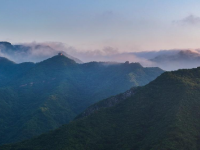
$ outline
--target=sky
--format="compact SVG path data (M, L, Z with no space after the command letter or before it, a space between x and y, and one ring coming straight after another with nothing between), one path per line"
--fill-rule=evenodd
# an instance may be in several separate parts
M154 50L175 49L200 48L200 8L200 1L194 0L133 0L0 0L0 41L8 41L14 44L19 43L44 42L61 42L68 46L71 46L81 50L87 50L103 49L107 47L111 47L121 52L130 52Z

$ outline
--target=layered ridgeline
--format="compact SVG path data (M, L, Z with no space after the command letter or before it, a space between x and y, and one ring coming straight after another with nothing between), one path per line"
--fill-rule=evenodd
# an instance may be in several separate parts
M39 43L20 44L12 44L9 42L4 41L0 41L0 55L15 61L16 62L24 62L28 61L35 62L39 62L48 58L52 57L58 53L58 52L62 52L63 54L69 58L74 60L78 63L82 63L82 61L68 54L61 50L58 50L58 48L61 49L65 49L61 43Z
M125 91L133 86L144 85L153 80L163 72L160 68L143 68L139 63L127 63L113 64L93 62L82 64L77 64L74 60L70 59L63 55L60 54L36 64L32 63L27 63L17 64L4 58L0 59L1 78L0 91L0 144L14 142L30 138L60 126L70 121L90 105L100 100Z
M104 100L86 110L85 112L90 112L87 116L83 114L77 119L68 124L48 133L42 135L36 138L12 145L7 145L0 148L3 150L21 150L19 149L34 150L38 149L47 150L63 150L67 149L72 150L94 150L125 150L175 150L179 149L184 150L196 150L200 149L199 139L200 140L200 91L200 68L187 70L181 70L173 72L167 72L158 77L157 79L145 86L136 90L132 90L132 94L122 101L117 100L121 95ZM116 99L116 102L112 107L106 108L106 100L110 104L111 99ZM98 105L100 109L96 109Z

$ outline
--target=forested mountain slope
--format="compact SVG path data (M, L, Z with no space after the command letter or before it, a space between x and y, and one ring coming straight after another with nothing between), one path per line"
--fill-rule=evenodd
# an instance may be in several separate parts
M0 91L0 131L1 135L0 139L0 143L7 143L19 141L25 139L27 139L58 127L70 121L90 105L98 101L125 91L134 86L144 85L153 80L163 72L163 70L156 68L145 68L137 63L124 63L109 65L105 63L92 62L83 64L77 64L74 60L70 59L63 55L60 54L36 64L28 63L17 64L13 62L8 61L7 66L4 66L4 73L2 70L2 77L5 77L3 81L7 84L2 84ZM9 68L10 64L14 69ZM2 65L0 61L0 66Z
M158 77L158 78L147 85L137 90L133 95L111 107L102 109L85 117L75 120L68 124L48 133L42 135L36 138L12 145L7 145L0 148L3 150L17 150L21 149L32 150L40 149L47 150L77 150L75 149L84 150L119 150L159 150L175 150L179 149L184 150L199 150L200 146L199 142L200 138L200 112L199 114L200 106L200 68L187 70L182 70L171 72L167 72Z

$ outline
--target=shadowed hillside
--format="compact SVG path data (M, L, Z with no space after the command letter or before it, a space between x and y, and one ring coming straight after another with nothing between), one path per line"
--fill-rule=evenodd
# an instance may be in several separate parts
M58 127L69 122L80 113L89 106L98 101L125 91L134 86L144 85L153 80L163 72L160 68L145 68L137 63L126 63L112 64L93 62L82 64L78 64L73 60L61 54L60 54L36 64L28 63L17 64L5 59L7 63L0 63L0 68L2 65L4 70L1 74L2 84L0 90L0 131L1 135L0 139L0 143L8 143L30 138Z
M11 150L12 148L15 150L22 149L33 150L37 149L50 150L61 150L68 149L73 150L77 149L82 150L117 150L117 149L121 150L125 149L129 150L175 150L179 149L184 150L198 150L200 147L199 143L200 125L200 116L199 112L200 108L200 68L189 70L181 70L173 72L167 72L158 77L158 78L149 84L137 90L133 95L109 108L104 108L91 114L88 116L75 120L67 125L64 125L58 129L42 135L36 138L16 144L1 147L2 150ZM110 98L99 103L105 104L105 101L110 101Z

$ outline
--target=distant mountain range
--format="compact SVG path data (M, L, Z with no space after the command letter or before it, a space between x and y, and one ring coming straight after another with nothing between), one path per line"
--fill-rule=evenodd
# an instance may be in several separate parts
M22 44L12 45L11 43L7 42L0 42L0 56L6 57L14 61L19 62L28 62L30 61L39 62L55 55L60 52L62 53L69 58L72 59L78 63L82 63L82 61L68 54L61 49L59 50L52 47L46 44L34 43L36 44Z
M200 66L200 53L198 49L196 50L172 50L154 51L144 52L132 53L138 57L147 59L151 62L153 66L157 66L165 70L175 70L187 68L195 68L199 66Z
M57 55L38 63L32 63L28 62L19 64L2 57L0 59L0 135L0 144L16 142L36 136L70 122L74 118L89 106L105 98L124 92L134 86L141 86L147 84L165 71L158 68L144 68L138 63L122 63L112 64L101 62L93 62L80 64L60 53ZM12 46L8 43L7 45Z
M166 50L152 51L147 51L135 52L129 53L132 54L140 58L144 58L148 60L150 60L156 57L163 55L175 55L182 50L178 50L174 49L176 50Z
M199 150L200 146L199 142L200 138L200 111L200 68L188 70L188 69L164 73L156 79L145 86L131 89L123 94L118 95L104 100L91 106L87 109L74 121L55 130L32 139L11 145L7 145L0 147L1 150L20 150L24 149L29 150L34 150L38 149L45 150L63 150L61 149L78 150L127 150Z
M69 58L74 60L77 63L83 63L79 58L80 58L86 62L90 60L101 61L105 62L109 61L121 63L126 61L133 62L138 62L144 66L149 67L159 67L165 70L169 71L173 70L195 68L200 66L200 49L193 49L195 50L187 49L176 49L168 50L152 51L130 52L125 52L123 53L111 48L111 47L103 50L99 50L81 51L69 46L70 47L65 47L65 45L61 43L56 43L52 42L48 43L32 43L16 44L12 44L8 42L0 42L0 56L5 57L13 61L18 63L25 62L39 62L54 56L60 52Z
M159 65L156 66L159 66L167 70L175 70L183 68L195 68L199 66L200 66L200 53L196 51L188 50L183 50L185 51L181 51L173 55L160 55L150 60Z

